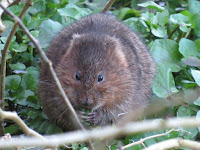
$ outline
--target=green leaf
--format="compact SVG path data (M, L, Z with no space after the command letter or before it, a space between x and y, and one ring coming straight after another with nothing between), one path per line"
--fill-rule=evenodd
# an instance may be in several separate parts
M196 45L196 46L200 52L200 38L194 41Z
M79 150L90 150L86 147L82 148Z
M189 106L189 108L184 106L180 106L177 111L177 117L190 117L191 116L193 112L191 108Z
M126 13L131 9L127 7L123 7L122 10L121 8L117 17L118 18L121 20L123 20L123 19L126 14Z
M152 29L152 33L157 37L163 38L164 37L167 35L167 29L164 27L160 26L156 29L154 28L150 28Z
M196 46L194 42L188 39L182 38L179 43L179 50L182 55L187 58L187 57L192 56L200 56L200 53Z
M187 10L183 10L185 11L180 12L182 15L183 13L183 15L188 17L190 22L192 21L192 17L191 13Z
M162 11L166 8L159 6L161 5L159 5L152 1L149 1L144 3L138 4L138 6L145 7L153 9L160 11Z
M90 14L91 13L90 9L85 8L81 8L73 4L69 4L64 8L62 8L57 10L61 16L64 16L72 18L78 20L82 18L82 17Z
M33 95L29 95L27 99L27 102L28 106L32 107L36 109L39 109L40 107L40 103L38 97L34 96L34 92Z
M198 133L198 129L196 128L192 128L188 129L189 128L183 130L185 130L190 133L188 134L187 134L183 132L182 136L184 139L188 139L192 140L196 138L194 137L196 137Z
M200 97L198 97L198 98L194 103L195 105L200 106Z
M43 21L41 25L39 30L39 34L37 38L39 41L42 48L46 48L48 47L50 42L55 36L63 27L60 23L49 19L44 21Z
M200 8L199 10L200 6L200 2L196 0L188 0L188 5L189 11L193 14L199 14L200 12Z
M26 45L22 43L23 44L18 45L20 46L15 45L18 47L15 47L13 46L12 50L16 52L23 52L27 50L27 45Z
M9 67L13 70L22 70L26 69L26 66L24 64L20 63L15 63L17 64L9 64Z
M23 75L22 80L22 84L25 88L26 86L26 89L33 91L35 91L37 88L38 83L37 78L34 77L34 74L28 73L27 73Z
M171 95L177 92L178 92L178 91L175 86L174 79L170 68L167 69L164 65L165 64L160 64L158 65L157 63L157 74L155 79L153 83L153 91L157 96L162 98L166 98Z
M195 26L194 27L194 31L197 36L200 37L200 22L199 24L200 20L200 14L197 14L192 17L192 21L194 22Z
M39 32L40 31L34 30L30 32L35 38L38 36ZM27 35L25 35L21 38L23 38L23 43L26 43L30 41L30 40Z
M199 110L196 115L196 118L199 119L200 119L200 110ZM198 129L200 133L200 125L198 128Z
M192 23L190 21L189 17L184 15L180 13L178 14L174 14L170 16L170 22L171 22L176 25L179 25L181 31L182 30L184 32L189 32L190 30L191 25L192 27Z
M24 7L24 3L20 3L19 5L14 5L8 8L8 9L14 13L14 14L18 16L23 8Z
M30 96L34 96L34 92L33 92L29 90L25 90L23 87L22 90L18 92L20 93L21 92L21 94L18 94L15 101L17 102L15 103L25 106L29 105L29 101L28 103L27 98Z
M48 126L46 130L46 134L53 134L58 133L56 134L61 133L62 133L62 130L56 126L56 123L53 123L49 125Z
M18 88L21 81L21 77L18 75L11 75L7 76L5 81L6 83L5 89L7 90L11 90L16 91Z
M190 105L194 104L194 103L198 98L199 96L197 90L191 89L184 89L183 92L185 93L179 93L183 95L183 98L184 102Z
M175 41L167 39L159 39L161 40L156 40L154 41L150 50L151 53L153 57L156 64L163 64L167 69L170 68L172 72L177 72L181 70L180 63L181 55L178 50L178 45Z
M199 87L200 85L200 71L199 70L195 70L191 69L191 73L195 81L198 85Z
M195 67L200 67L200 59L197 59L199 58L192 56L188 56L190 57L184 58L181 60L184 64Z
M169 13L167 9L166 8L163 12L159 12L157 13L157 17L159 25L163 26L164 25L168 22L169 17Z
M18 90L12 93L12 94L15 98L16 103L21 104L23 103L24 106L26 103L27 102L22 102L20 101L24 100L26 90L25 87L20 85L18 89L16 89Z
M29 24L28 22L27 28L30 30L37 29L35 28L39 27L40 24L41 26L41 24L43 20L44 19L36 19L32 20Z
M146 12L141 14L141 19L149 22L149 25L153 22L154 18L154 14L152 13Z
M9 127L5 127L5 133L14 134L16 134L19 129L18 125L14 124L12 125L7 126Z
M132 17L123 21L126 25L127 25L132 29L134 29L132 30L140 33L144 33L148 31L147 30L146 27L142 24L141 20L137 19L139 18Z
M180 13L176 14L170 15L170 20L173 24L177 24L181 25L185 23L189 23L190 21L189 22L189 17L186 16Z
M33 6L38 12L43 11L47 10L46 9L46 7L45 3L47 3L43 0L41 0L36 2L35 2Z

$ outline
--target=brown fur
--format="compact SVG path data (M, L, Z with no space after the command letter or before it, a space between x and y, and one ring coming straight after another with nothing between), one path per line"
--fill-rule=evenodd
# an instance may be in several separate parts
M94 111L88 114L88 116L86 120L92 124L101 126L119 122L119 118L125 114L137 108L143 109L148 103L151 92L150 88L155 72L155 67L152 59L148 51L137 35L127 27L110 15L102 14L94 14L86 17L74 23L60 32L56 38L52 42L47 52L47 55L51 61L59 79L69 99L76 110L83 107L87 109L91 109ZM40 85L40 97L44 110L49 118L53 120L57 120L59 125L60 125L65 129L71 130L69 123L67 110L65 104L60 97L57 89L45 64L41 64ZM103 75L103 81L99 82L97 81L98 75ZM75 77L78 72L80 74L81 81L77 81Z

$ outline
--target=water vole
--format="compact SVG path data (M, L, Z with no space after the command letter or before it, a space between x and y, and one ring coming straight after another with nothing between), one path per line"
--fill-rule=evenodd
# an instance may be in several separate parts
M145 46L134 32L123 24L115 19L113 16L104 14L94 14L77 21L64 29L56 36L49 47L47 54L48 58L52 61L53 66L62 85L71 103L77 111L82 108L92 110L92 112L83 114L80 118L92 124L102 126L118 122L124 115L138 107L142 109L147 105L151 91L150 87L155 73L155 68L153 60ZM74 125L70 125L68 113L65 104L61 98L48 70L45 64L41 64L41 70L39 87L40 97L44 110L48 117L53 120L57 120L57 123L65 129L70 129Z

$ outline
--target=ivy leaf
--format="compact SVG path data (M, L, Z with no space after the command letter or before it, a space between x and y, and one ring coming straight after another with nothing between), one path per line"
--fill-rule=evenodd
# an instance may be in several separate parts
M72 18L78 20L82 18L82 17L87 15L91 13L90 9L85 8L81 8L73 4L69 4L64 8L62 8L57 10L61 16L64 16Z
M63 27L64 26L59 23L59 22L48 19L48 20L43 21L41 25L40 26L39 33L37 38L39 41L42 48L46 48L48 47L50 42L55 36Z
M30 30L36 29L41 23L42 23L43 19L36 19L32 20L29 24L28 22L27 28Z
M184 15L180 13L178 14L176 14L170 15L170 22L171 22L176 25L179 25L181 31L182 30L184 32L189 32L190 30L189 26L190 28L192 24L190 21L189 17Z
M11 90L16 91L19 87L19 85L21 81L21 77L18 75L10 75L8 76L7 76L5 81L6 83L5 89L7 90Z
M191 108L190 107L188 108L184 106L180 106L178 109L177 113L177 117L190 117L191 116L193 112Z
M40 107L40 105L38 97L37 97L33 95L29 95L27 99L27 105L36 109L39 109Z
M198 97L198 98L194 103L195 105L200 106L200 97Z
M13 70L22 70L26 69L26 66L24 64L20 63L15 63L17 64L9 64L9 67Z
M193 14L199 14L200 12L200 8L199 10L200 6L200 2L196 0L188 0L188 5L189 11Z
M167 9L166 8L163 12L159 12L157 13L157 17L159 25L163 26L164 25L168 22L169 17L169 13Z
M146 28L142 23L141 20L137 19L139 18L132 17L123 21L126 25L127 25L132 29L134 29L132 30L140 33L145 33L147 29Z
M162 11L166 8L159 6L161 5L159 5L152 1L149 1L144 3L138 4L138 6L145 7L153 9L160 11Z
M47 3L43 0L41 0L36 2L35 2L33 6L38 12L43 11L47 10L46 9L46 7L45 3Z
M191 73L195 81L198 85L199 87L200 85L200 71L199 70L195 70L191 69Z
M195 26L194 27L194 31L197 36L200 37L200 22L199 24L200 20L200 14L197 14L192 17L192 21L194 22Z
M16 52L23 52L27 50L27 45L26 45L22 43L23 44L18 45L17 43L15 46L18 46L16 47L15 47L14 48L14 44L12 50Z
M157 37L163 38L164 37L167 35L167 29L164 27L160 26L156 29L152 27L151 30L152 28L152 33Z
M5 133L14 134L16 134L19 129L18 125L14 124L12 125L7 126L9 127L5 127Z
M200 53L196 46L196 44L192 41L188 39L182 38L179 43L179 50L182 55L187 58L191 56L200 56Z
M178 50L178 45L175 41L167 39L159 39L161 40L156 40L154 41L150 50L151 53L154 59L154 60L157 64L161 64L165 65L166 69L170 68L172 72L177 72L181 70L180 63L181 55Z
M199 110L196 115L196 118L199 119L200 119L200 110ZM199 133L200 131L200 127L198 127Z
M157 96L162 98L166 98L171 95L179 91L176 89L174 79L170 68L167 69L164 65L165 64L157 64L157 74L155 79L153 83L153 91Z
M26 89L33 91L35 91L37 87L37 83L38 84L36 79L33 75L35 74L28 73L27 71L27 73L23 75L22 80L22 84L25 88L26 86Z
M188 23L189 21L189 17L186 16L180 13L176 14L174 14L170 15L170 21L174 24L179 24L179 25L184 23Z
M181 60L184 64L195 67L200 67L200 59L197 59L199 58L192 56L188 56L190 57L184 58Z
M121 20L123 20L123 19L128 11L131 9L127 7L123 7L122 10L121 8L117 17L118 18Z

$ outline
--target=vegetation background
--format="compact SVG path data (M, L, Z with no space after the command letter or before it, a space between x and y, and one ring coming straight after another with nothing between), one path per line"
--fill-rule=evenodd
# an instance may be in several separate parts
M126 24L137 33L144 41L147 45L155 61L157 68L157 73L152 88L154 93L153 100L164 106L163 111L150 116L153 118L164 118L174 116L179 117L188 116L193 116L200 117L200 100L198 90L200 83L200 1L196 0L157 0L153 1L135 0L116 0L109 13L113 14L120 20ZM54 123L50 123L42 110L38 96L38 88L40 57L29 38L28 38L19 27L17 32L12 40L7 57L6 96L5 110L16 111L28 126L34 130L42 134L50 134L63 132ZM29 8L23 20L24 25L28 28L32 35L38 39L42 48L46 51L53 37L66 26L79 19L92 13L100 12L106 4L107 0L33 0L33 6ZM165 140L172 138L179 137L186 139L199 140L200 138L199 134L200 128L193 128L191 129L185 129L189 134L184 131L174 131L164 136L148 140L144 142L146 146ZM118 141L124 145L148 136L166 132L164 129L163 131L150 132L143 134L128 136L125 139L116 141L111 145L110 149L117 149L117 145ZM3 24L7 26L6 31L0 34L0 49L2 50L9 34L14 23L11 17L5 14L2 17ZM6 121L5 126L5 132L14 135L22 134L17 125L10 121ZM23 2L18 5L14 5L8 8L16 15L18 16L24 6ZM84 150L88 148L83 144L73 144L72 149L79 149ZM138 150L144 147L140 145L137 145L128 149L132 150Z

